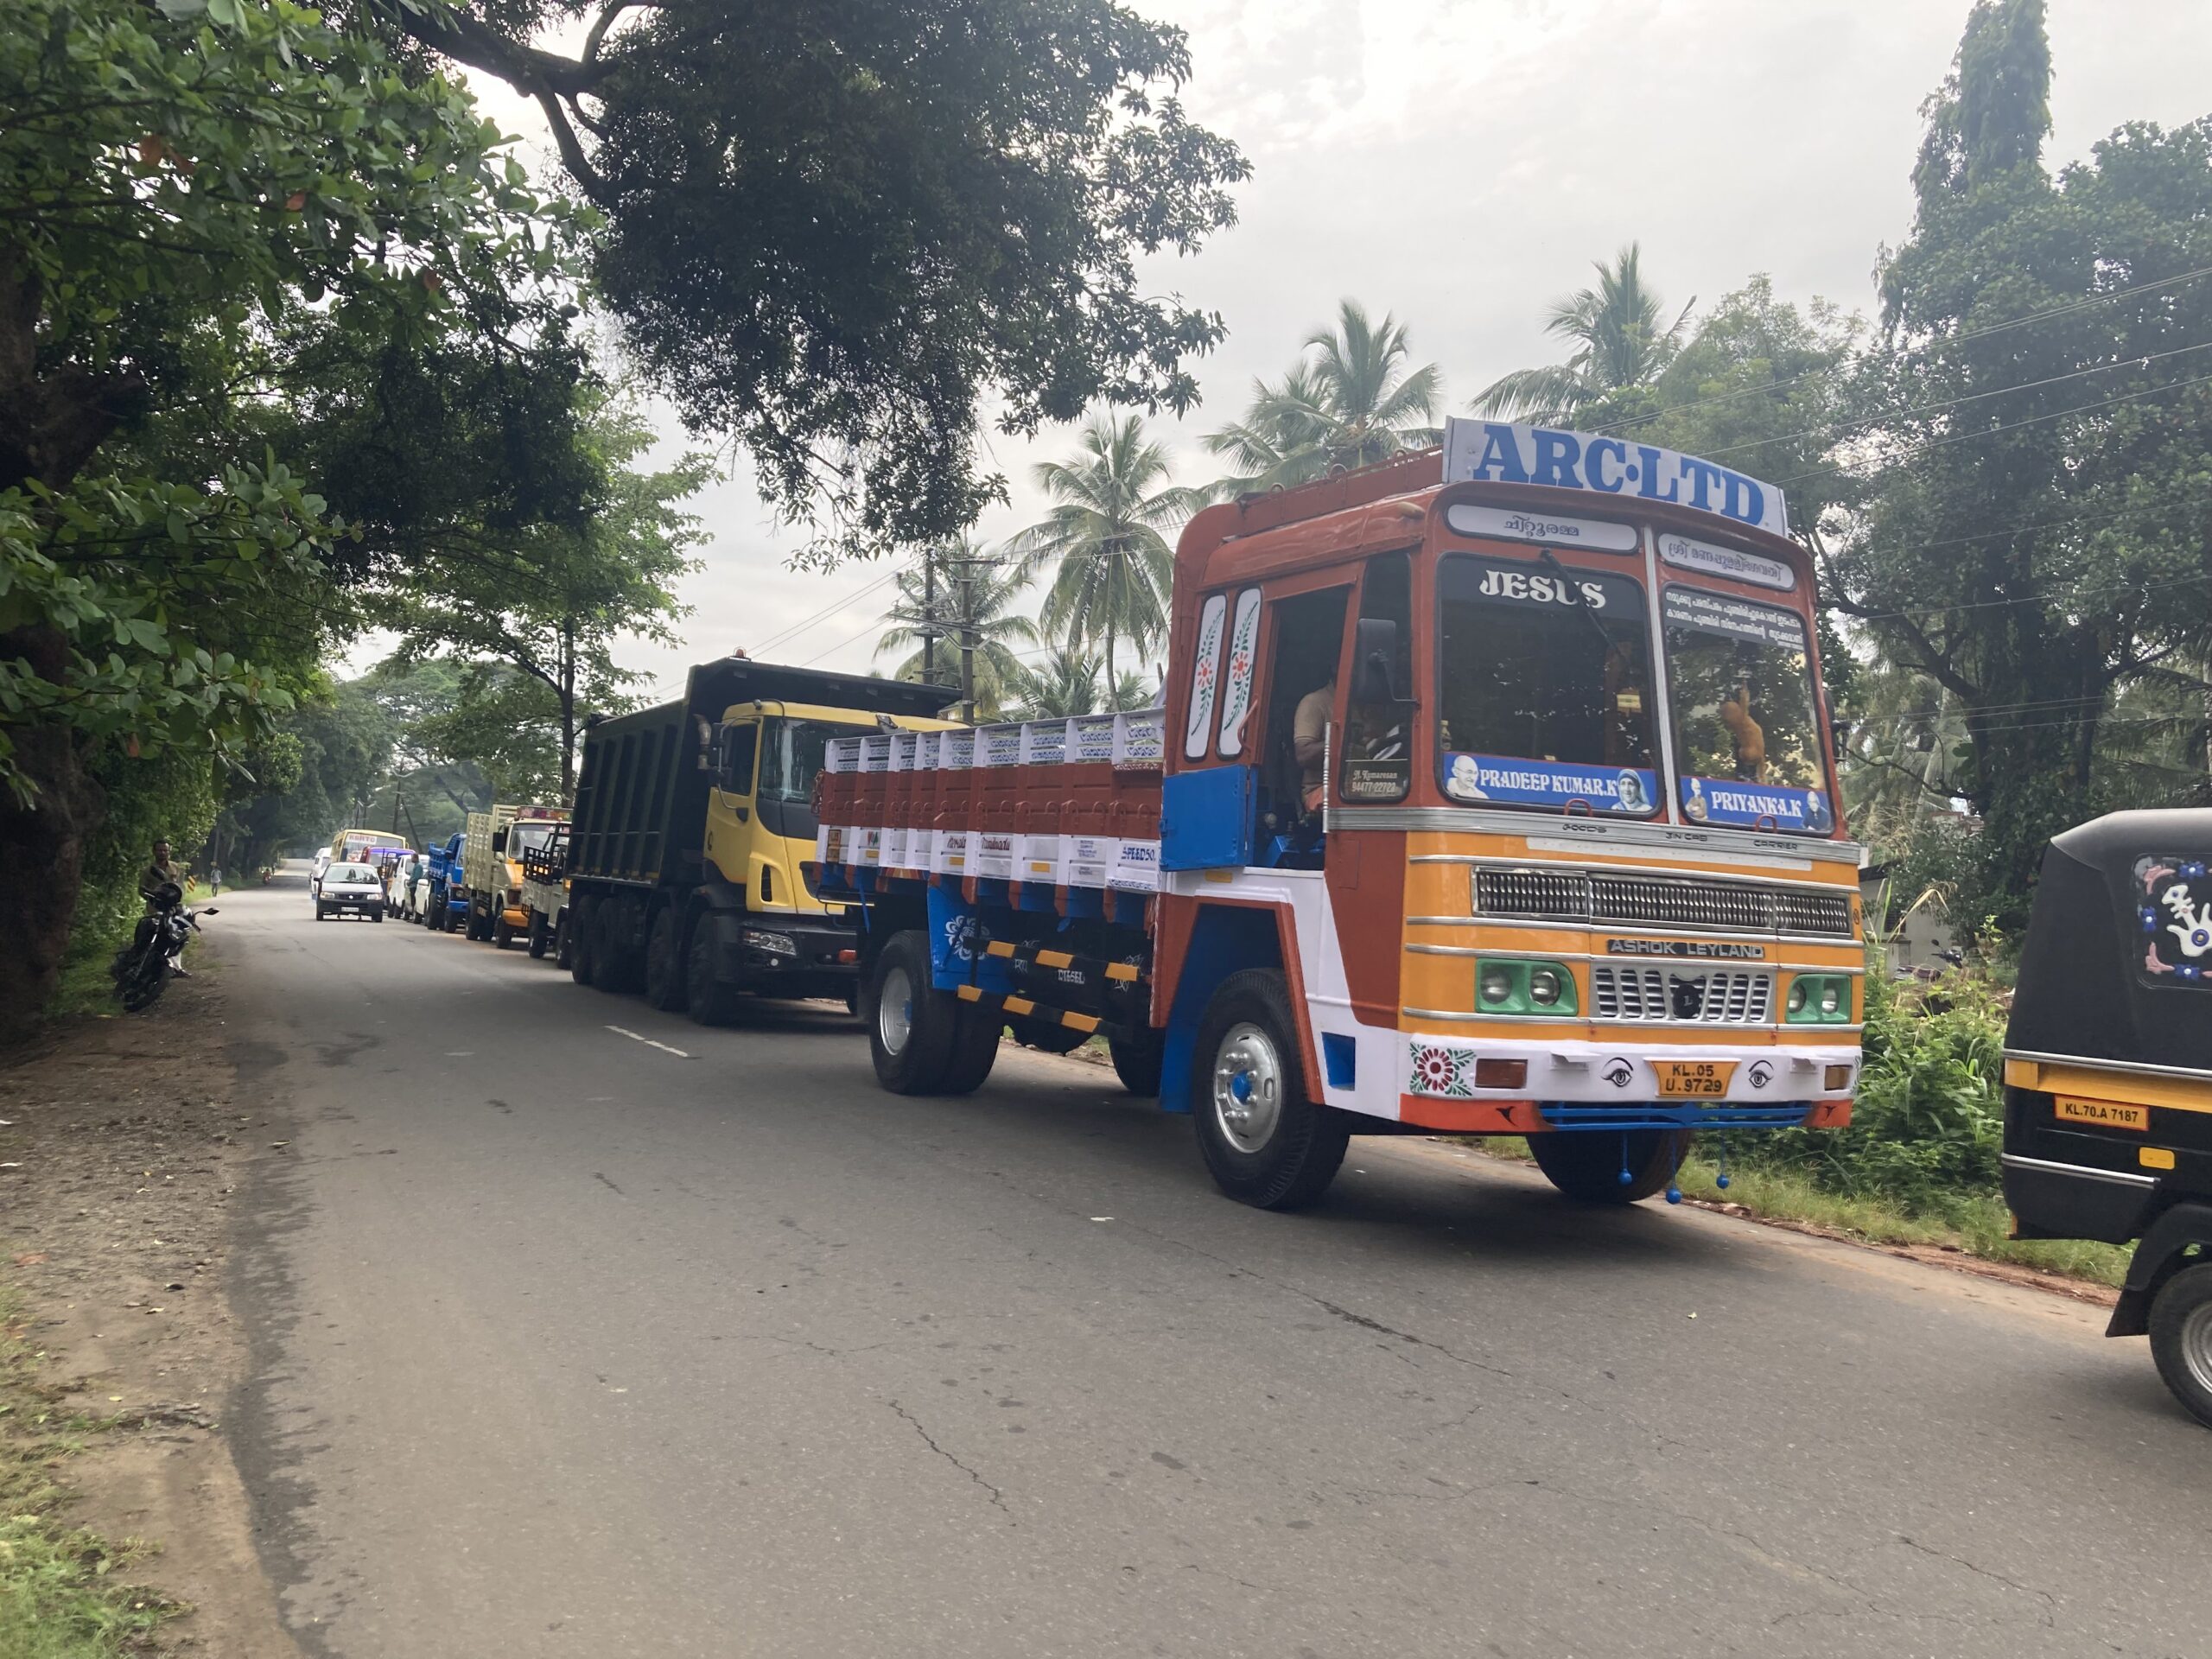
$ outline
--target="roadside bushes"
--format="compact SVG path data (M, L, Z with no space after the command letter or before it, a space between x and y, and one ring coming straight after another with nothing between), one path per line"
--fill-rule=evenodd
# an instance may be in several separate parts
M2002 1112L2002 1048L2006 1014L1992 984L1967 973L1948 975L1934 986L1895 985L1882 973L1878 956L1867 979L1864 1068L1851 1128L1841 1131L1799 1131L1740 1139L1730 1148L1742 1165L1791 1170L1826 1191L1850 1197L1878 1198L1913 1215L1955 1221L1967 1205L1993 1196L1999 1187Z

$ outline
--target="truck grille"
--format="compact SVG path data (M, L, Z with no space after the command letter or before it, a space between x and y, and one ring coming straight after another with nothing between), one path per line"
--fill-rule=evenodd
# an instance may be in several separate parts
M1737 970L1686 971L1655 967L1634 967L1599 964L1592 968L1592 1012L1599 1021L1669 1021L1761 1026L1770 1021L1772 976L1768 973Z
M1847 893L1775 887L1720 880L1532 869L1479 869L1475 872L1474 911L1483 916L1624 923L1668 928L1850 938L1852 923Z

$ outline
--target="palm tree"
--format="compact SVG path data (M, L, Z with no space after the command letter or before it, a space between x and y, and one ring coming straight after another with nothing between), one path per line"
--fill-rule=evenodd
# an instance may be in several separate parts
M1336 328L1319 327L1303 341L1300 358L1276 386L1255 379L1252 400L1241 420L1201 440L1210 453L1230 457L1239 472L1214 486L1218 497L1291 485L1438 443L1441 434L1433 423L1442 397L1441 372L1434 363L1408 370L1408 330L1387 312L1378 326L1356 300L1341 301Z
M877 654L909 652L893 673L897 679L919 682L924 678L925 637L936 635L932 681L957 694L960 645L964 635L974 644L974 688L977 706L994 713L1020 684L1023 671L1016 648L1036 646L1041 639L1035 621L1014 608L1028 583L1028 575L1003 559L990 560L981 543L963 539L924 551L924 564L898 572L894 579L896 599L884 618L890 625L877 641Z
M1055 572L1042 606L1040 622L1046 633L1076 648L1103 643L1103 669L1107 684L1116 684L1116 646L1127 639L1141 652L1166 635L1173 557L1166 532L1190 516L1203 499L1193 490L1164 486L1170 468L1163 447L1147 439L1140 416L1094 417L1082 434L1078 455L1069 462L1045 462L1035 468L1036 481L1057 503L1045 520L1020 532L1007 545L1020 558L1017 573L1024 582L1050 568Z
M1016 683L1018 719L1045 720L1090 715L1098 711L1100 698L1100 659L1068 645L1055 648L1043 662L1034 666L1022 665Z
M1695 303L1694 296L1669 326L1662 327L1663 303L1641 276L1639 245L1632 242L1620 250L1611 266L1597 264L1598 283L1554 302L1546 319L1545 332L1573 342L1577 348L1565 364L1515 371L1502 377L1478 394L1471 406L1476 414L1550 424L1567 421L1582 407L1620 389L1645 384L1656 378L1680 350L1681 332Z

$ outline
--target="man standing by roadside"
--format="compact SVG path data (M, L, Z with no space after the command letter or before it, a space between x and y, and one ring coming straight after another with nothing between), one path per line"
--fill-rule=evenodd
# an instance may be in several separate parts
M208 876L208 880L211 897L219 895L223 878L220 868L218 865L211 867Z
M155 892L164 884L175 882L181 887L183 877L171 863L170 845L165 838L153 843L152 861L142 873L138 883L142 896L150 899Z

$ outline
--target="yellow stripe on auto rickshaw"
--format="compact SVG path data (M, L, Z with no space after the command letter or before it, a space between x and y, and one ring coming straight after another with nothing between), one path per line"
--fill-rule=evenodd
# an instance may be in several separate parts
M2004 1082L2009 1086L2094 1101L2141 1105L2212 1115L2212 1083L2183 1078L2155 1077L2135 1071L2007 1058L2004 1066Z

